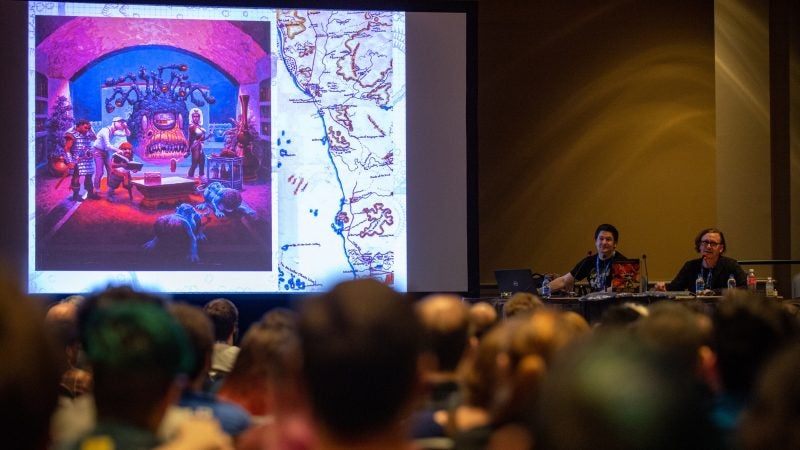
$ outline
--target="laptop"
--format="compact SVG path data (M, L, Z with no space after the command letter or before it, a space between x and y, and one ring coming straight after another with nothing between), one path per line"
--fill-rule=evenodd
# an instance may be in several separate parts
M503 296L509 296L517 292L527 292L535 294L538 287L537 280L540 285L541 279L536 279L530 269L499 269L494 271L499 293Z
M612 292L625 293L636 293L640 292L641 283L640 274L640 259L613 260L611 267L611 277L612 275L611 286Z

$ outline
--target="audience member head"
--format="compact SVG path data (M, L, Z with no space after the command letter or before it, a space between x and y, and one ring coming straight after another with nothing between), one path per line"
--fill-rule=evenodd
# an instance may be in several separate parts
M710 370L712 365L709 336L703 325L703 316L674 301L660 301L650 306L648 315L639 319L635 327L636 336L649 346L659 352L666 358L670 358L677 369L683 368L687 373L697 375L706 374L705 370Z
M77 322L77 317L78 309L85 299L82 295L70 295L51 305L46 314L46 320L48 323L55 322L64 321Z
M319 425L329 434L340 440L356 439L392 429L406 409L412 407L419 380L417 365L421 350L421 326L408 300L385 285L373 279L358 279L341 283L325 294L308 300L303 306L299 322L305 376L313 412Z
M576 336L580 336L587 334L591 331L591 327L585 318L580 314L574 311L564 311L560 313L563 317L567 329Z
M201 308L185 303L172 303L169 308L170 312L184 331L188 340L193 363L188 373L192 389L197 390L202 384L210 367L210 363L214 342L213 325Z
M50 418L57 405L58 387L61 366L56 348L45 328L42 319L42 312L34 305L34 300L23 294L7 275L0 273L0 359L0 402L4 411L2 416L3 430L3 448L13 450L44 449L48 446Z
M45 317L45 323L48 329L54 336L62 352L64 365L60 385L60 395L73 398L91 391L91 373L78 365L86 358L81 358L82 350L78 330L77 318L79 301L74 299L83 298L79 296L70 296L54 304L49 308Z
M77 361L78 351L80 347L80 342L78 334L77 318L78 308L77 303L61 301L50 306L45 317L45 323L47 327L54 335L58 343L65 348L68 365L73 366Z
M471 328L470 335L478 340L490 329L498 322L498 316L496 308L487 302L480 301L474 304L469 308L469 313Z
M288 376L296 376L299 372L299 342L297 338L295 328L284 322L276 326L268 324L263 320L250 326L241 342L241 349L231 371L227 376L218 394L220 398L238 403L251 414L257 416L264 416L274 412L273 398L275 393L269 392L270 380L281 379Z
M512 295L505 303L503 310L506 318L511 318L523 314L532 314L538 309L544 307L544 304L540 298L533 294L525 292L517 292Z
M78 296L71 296L64 299L61 303L77 304L77 328L80 341L80 347L85 354L87 345L86 338L88 331L88 319L97 311L113 305L124 304L133 304L137 305L148 304L164 308L165 303L164 299L153 294L138 291L127 285L110 285L104 289L82 298ZM76 395L92 387L93 379L87 379L89 373L94 371L90 368L89 372L83 370L69 370L64 373L63 381L71 395ZM84 384L85 388L80 388L78 384ZM92 365L90 360L88 365Z
M796 334L796 327L780 304L774 300L743 290L727 290L722 300L718 303L713 318L713 349L716 353L721 380L726 393L746 400L752 388L756 375L766 361Z
M273 329L289 329L296 332L297 324L297 315L294 310L279 307L277 308L273 308L263 315L259 322L265 326L265 327Z
M138 291L127 285L110 285L106 288L88 296L83 300L79 302L79 307L77 312L78 330L84 346L85 327L86 319L94 310L114 304L122 303L149 304L165 307L166 303L165 299L154 294Z
M740 447L746 450L776 450L800 448L800 430L797 425L800 420L800 386L797 382L797 377L800 372L800 344L795 343L780 352L766 364L756 383L753 398L740 423L739 436Z
M794 298L790 299L786 299L781 302L783 308L786 312L793 320L795 324L795 327L800 327L800 298Z
M270 367L268 379L278 400L298 395L298 383L302 376L302 361L298 331L298 317L295 311L284 308L274 308L265 314L259 323L259 328L272 330L280 334L281 338L277 340L278 345L273 346L269 361Z
M693 379L674 367L642 343L630 337L628 333L610 331L594 335L566 349L558 356L545 377L535 415L536 448L546 450L576 450L590 448L600 450L701 448L710 449L719 447L702 398L696 394L696 384Z
M84 341L86 352L93 369L95 402L99 420L123 422L152 430L156 429L167 407L176 400L180 390L178 375L186 373L191 360L185 335L171 315L163 308L152 304L128 302L122 302L93 309L86 317Z
M469 309L458 296L447 294L436 294L423 298L416 306L416 311L424 330L424 345L436 357L438 372L455 372L461 360L468 345L469 337Z
M597 328L602 330L613 329L628 328L634 324L640 319L648 314L648 310L646 306L628 302L620 304L614 304L608 307L602 314Z
M487 410L496 424L520 419L528 404L535 403L540 381L545 371L555 355L565 346L578 337L587 334L590 330L585 321L579 322L557 310L542 309L531 315L504 321L485 335L478 347L476 355L464 375L465 399L466 404Z
M203 309L210 319L213 325L215 341L232 344L235 340L238 329L238 325L239 315L237 307L230 300L223 298L217 298L206 303Z

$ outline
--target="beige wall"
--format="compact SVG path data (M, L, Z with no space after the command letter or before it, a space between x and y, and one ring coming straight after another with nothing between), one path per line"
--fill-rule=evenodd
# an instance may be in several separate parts
M685 259L693 256L691 241L697 230L714 223L717 213L715 147L713 4L689 0L656 7L648 2L618 2L600 6L592 1L563 3L561 7L530 6L513 14L482 2L480 12L481 68L479 76L481 270L483 282L491 282L494 267L531 267L536 271L565 272L593 246L593 231L598 223L609 222L620 228L620 251L631 258L647 253L651 279L670 279Z
M494 268L529 267L538 272L567 272L593 245L592 233L598 223L609 222L620 228L620 251L631 258L646 253L651 281L672 279L684 261L696 256L691 243L697 231L708 226L722 227L729 242L729 256L740 259L769 259L771 255L770 227L768 51L764 12L732 0L718 0L715 25L715 2L691 0L660 2L637 0L599 4L593 0L559 2L480 1L479 26L479 150L480 270L482 283L493 283Z
M715 29L717 116L717 169L726 177L720 177L716 189L718 201L718 221L730 242L730 252L752 259L770 259L771 251L770 150L769 45L767 2L731 0L717 0ZM756 268L760 276L768 268Z

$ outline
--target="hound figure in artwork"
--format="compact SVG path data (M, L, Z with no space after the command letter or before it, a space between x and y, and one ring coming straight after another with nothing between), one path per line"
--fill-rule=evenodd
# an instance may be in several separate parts
M193 262L199 261L197 241L206 239L201 229L201 216L192 205L184 203L175 208L177 212L159 217L154 224L154 238L144 244L144 248L150 251L156 250L165 255L172 256L186 255L186 260Z
M203 210L208 209L213 210L215 216L220 218L236 211L250 215L255 215L255 211L243 202L241 194L238 190L225 187L221 182L211 182L204 190L204 202L197 205L197 210Z

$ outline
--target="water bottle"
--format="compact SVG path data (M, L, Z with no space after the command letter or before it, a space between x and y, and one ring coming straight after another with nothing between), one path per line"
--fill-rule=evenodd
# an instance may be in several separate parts
M772 297L776 296L774 281L772 277L768 277L766 282L765 291L765 295L768 297Z
M730 274L727 281L727 288L730 289L735 289L736 287L736 280L733 274Z
M702 276L703 275L698 275L698 277L696 280L695 287L695 291L696 295L702 295L702 293L705 289L705 281Z
M551 297L551 290L549 285L550 281L548 277L545 276L543 280L541 289L542 297L546 299L552 298Z
M756 291L757 279L753 269L749 269L749 271L747 277L747 283L746 281L748 291L754 292Z

